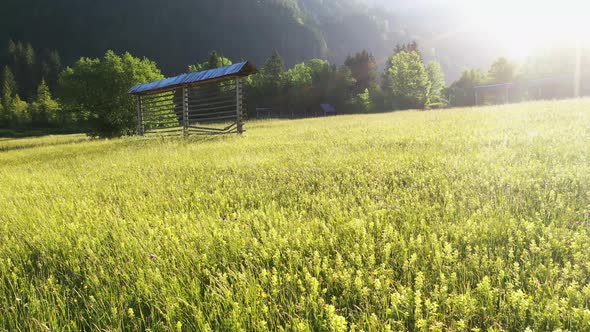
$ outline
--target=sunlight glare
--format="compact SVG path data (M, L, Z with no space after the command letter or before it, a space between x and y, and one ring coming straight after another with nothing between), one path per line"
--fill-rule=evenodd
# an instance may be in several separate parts
M564 0L560 1L546 0L522 0L470 1L465 0L462 5L471 21L472 26L481 31L486 33L490 41L505 49L510 56L521 57L529 55L532 50L557 45L590 44L590 25L588 21L590 10L590 2L586 0Z

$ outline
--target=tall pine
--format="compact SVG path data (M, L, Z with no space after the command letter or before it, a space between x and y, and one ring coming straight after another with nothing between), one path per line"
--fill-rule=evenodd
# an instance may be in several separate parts
M59 54L57 51L53 51L45 50L42 55L40 59L40 74L45 80L51 92L55 93L57 89L58 79L62 69L61 59Z
M37 93L34 101L31 106L31 117L34 124L39 125L46 125L56 119L56 113L59 108L59 106L57 102L53 100L48 86L43 79L37 89Z
M272 96L278 94L283 84L285 69L284 61L278 51L274 50L270 58L265 63L263 71L263 75L267 83L266 90L265 92Z
M367 89L376 84L378 76L377 71L378 66L373 55L364 49L363 51L352 56L348 56L345 62L345 66L349 67L353 77L356 81L355 86L355 94L363 93Z
M0 115L0 122L4 125L10 124L13 120L15 116L14 103L14 99L17 89L16 81L12 72L8 66L6 66L2 74L1 96L2 112Z

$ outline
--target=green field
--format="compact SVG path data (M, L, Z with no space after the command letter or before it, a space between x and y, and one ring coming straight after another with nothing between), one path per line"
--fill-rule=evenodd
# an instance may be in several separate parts
M289 121L248 122L245 136L92 140L80 135L0 140L0 329L30 331L60 330L247 331L257 330L288 331L513 331L590 330L590 99L428 112L416 111Z

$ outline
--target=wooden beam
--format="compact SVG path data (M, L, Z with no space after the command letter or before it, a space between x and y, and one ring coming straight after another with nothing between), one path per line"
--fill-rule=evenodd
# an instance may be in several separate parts
M243 127L242 94L242 80L239 76L237 79L236 77L236 113L237 131L240 136L244 132Z
M138 134L143 137L144 133L143 114L142 97L140 94L138 97Z
M185 85L185 87L183 87L183 134L186 138L189 134L189 113L188 108L189 98L188 89Z

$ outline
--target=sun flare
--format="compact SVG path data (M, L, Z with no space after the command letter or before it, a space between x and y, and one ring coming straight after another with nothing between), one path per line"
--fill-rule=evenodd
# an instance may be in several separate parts
M503 48L513 56L528 56L532 50L559 45L590 45L590 23L588 19L590 11L590 2L582 0L565 0L561 1L545 0L499 0L497 1L464 1L462 6L474 27L485 32L490 41Z

